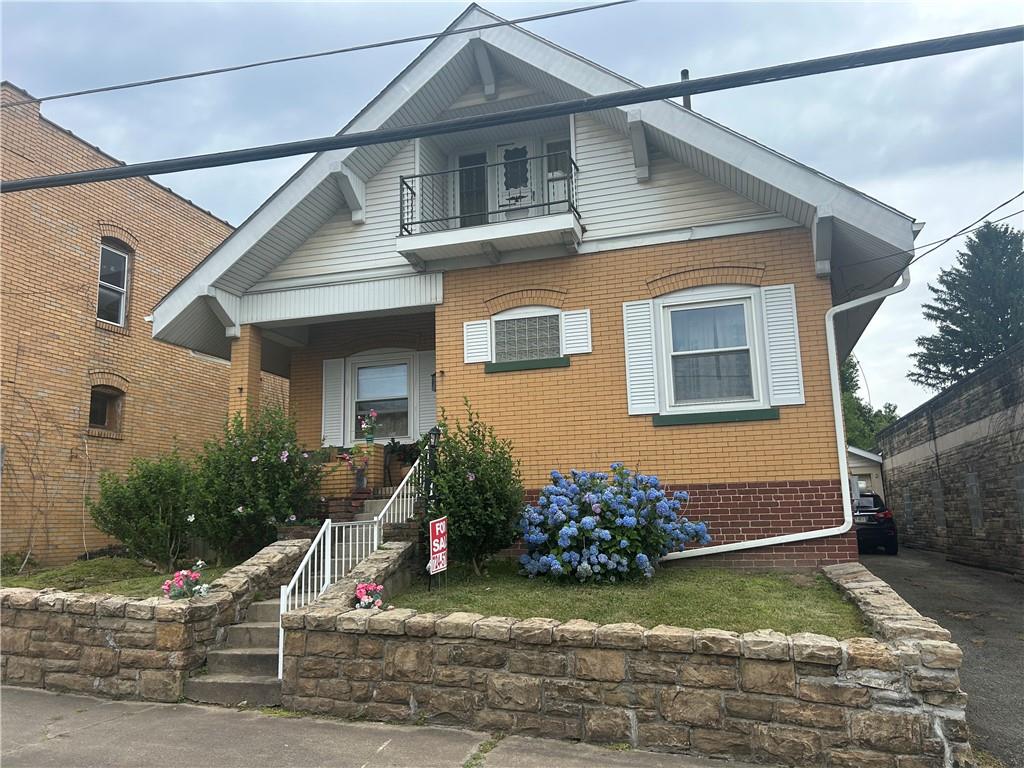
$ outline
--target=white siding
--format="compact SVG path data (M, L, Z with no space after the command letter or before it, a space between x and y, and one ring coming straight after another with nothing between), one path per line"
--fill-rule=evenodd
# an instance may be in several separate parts
M650 147L650 181L637 182L630 140L584 113L576 116L576 161L579 167L578 204L582 220L587 229L585 240L634 234L642 234L695 225L728 221L769 213L767 209L721 186Z
M448 174L436 176L425 176L412 182L419 197L419 218L427 220L444 218L449 215L449 189L453 178ZM419 159L420 167L418 173L429 174L448 170L448 157L435 141L428 139L421 139L419 145ZM449 229L447 220L421 225L417 231L425 232Z
M250 290L270 289L278 281L296 278L322 277L333 275L345 276L351 273L368 271L389 274L414 271L394 249L399 227L400 200L399 196L400 176L414 174L414 145L410 141L384 167L378 174L366 182L366 222L355 226L347 209L339 212Z

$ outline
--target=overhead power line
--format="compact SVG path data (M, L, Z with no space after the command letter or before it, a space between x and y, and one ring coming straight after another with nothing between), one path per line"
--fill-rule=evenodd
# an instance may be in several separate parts
M1024 41L1024 25L1009 27L898 45L644 88L639 88L495 113L389 129L381 129L201 155L2 182L0 192L4 193L169 173L395 142L599 110L777 81Z
M12 102L0 105L2 109L55 100L128 89L182 80L215 75L278 64L342 54L441 38L454 35L485 30L503 26L526 23L592 11L635 2L637 0L614 0L606 3L567 9L508 20L503 20L465 28L453 29L317 52L289 56L191 72L55 94Z

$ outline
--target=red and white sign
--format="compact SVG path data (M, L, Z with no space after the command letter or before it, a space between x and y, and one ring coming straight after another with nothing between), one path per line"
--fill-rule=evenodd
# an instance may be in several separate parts
M432 575L446 570L448 565L448 550L447 517L443 517L429 522L430 559L428 565L428 571Z

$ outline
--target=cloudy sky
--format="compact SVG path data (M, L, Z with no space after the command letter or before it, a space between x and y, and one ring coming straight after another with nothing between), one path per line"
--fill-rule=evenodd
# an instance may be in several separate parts
M1024 58L1021 44L694 97L697 110L928 223L918 242L930 242L951 234L1024 188ZM438 31L466 7L464 3L2 3L2 75L37 96L117 82ZM527 25L529 29L641 83L651 85L676 80L684 67L697 77L878 46L1024 23L1024 5L1017 3L728 3L642 2ZM333 134L426 46L418 43L46 104L42 113L126 162L134 162ZM930 281L955 259L957 240L915 265L912 288L885 303L856 348L874 404L892 400L903 414L931 395L904 379L917 336L931 331L919 312ZM236 225L241 222L304 161L305 157L160 177L161 182ZM507 19L568 7L569 3L483 3ZM1024 208L1021 199L998 215ZM1021 215L1009 221L1020 228Z

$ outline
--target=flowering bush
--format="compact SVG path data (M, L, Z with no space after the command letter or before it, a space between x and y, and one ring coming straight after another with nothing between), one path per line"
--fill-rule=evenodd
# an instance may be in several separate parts
M571 576L580 581L617 581L633 576L652 577L657 558L670 552L682 550L687 542L707 543L711 540L704 523L693 523L678 515L689 496L684 492L676 492L669 498L661 488L657 477L638 474L617 463L612 465L610 473L572 471L568 479L556 471L551 472L552 483L542 490L537 506L527 506L520 517L520 529L528 550L520 559L523 573L531 577L546 575L554 577Z
M365 471L369 465L371 454L371 449L363 445L356 444L353 448L344 451L339 455L339 459L350 466L353 471Z
M355 604L356 608L383 608L383 585L370 582L368 583L359 583L356 588L355 593Z
M171 599L185 599L196 596L201 597L206 595L209 591L209 585L201 582L202 575L201 570L205 567L206 563L200 560L195 563L192 570L186 569L177 571L171 578L165 581L162 587L165 596Z

